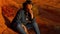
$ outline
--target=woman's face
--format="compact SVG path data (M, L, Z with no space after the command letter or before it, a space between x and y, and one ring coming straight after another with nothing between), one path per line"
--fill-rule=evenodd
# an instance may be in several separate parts
M27 4L26 8L27 6L27 9L31 10L32 8L32 4Z

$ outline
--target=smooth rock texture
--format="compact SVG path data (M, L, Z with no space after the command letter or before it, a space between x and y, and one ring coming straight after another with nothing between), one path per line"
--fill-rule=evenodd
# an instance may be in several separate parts
M34 16L36 17L36 21L39 26L41 34L60 34L60 0L32 0L33 4L34 4L33 7ZM0 34L19 34L13 30L12 29L8 27L10 25L10 21L11 23L14 18L17 12L21 7L22 9L22 3L26 1L27 0L0 0ZM30 34L34 34L34 32L32 29L30 30L29 31ZM7 24L6 25L6 23L7 23ZM8 26L7 25L8 23Z

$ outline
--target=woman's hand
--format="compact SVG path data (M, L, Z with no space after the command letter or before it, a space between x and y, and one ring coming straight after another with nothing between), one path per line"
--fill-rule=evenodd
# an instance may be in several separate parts
M34 11L30 10L29 11L31 15L32 20L33 18L33 12Z

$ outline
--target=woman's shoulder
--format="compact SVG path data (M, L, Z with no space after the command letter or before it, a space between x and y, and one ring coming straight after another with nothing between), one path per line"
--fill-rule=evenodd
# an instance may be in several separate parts
M25 11L22 9L18 9L17 13L21 13Z
M18 12L24 12L24 10L23 9L19 9Z

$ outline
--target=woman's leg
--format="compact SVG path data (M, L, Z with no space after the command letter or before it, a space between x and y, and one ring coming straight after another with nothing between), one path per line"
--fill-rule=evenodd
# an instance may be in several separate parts
M33 19L32 24L33 27L36 33L36 34L40 34L40 31L38 26L35 20L36 19Z
M26 31L25 33L23 26L22 28L22 24L18 23L16 29L17 27L18 32L22 34L26 34Z

